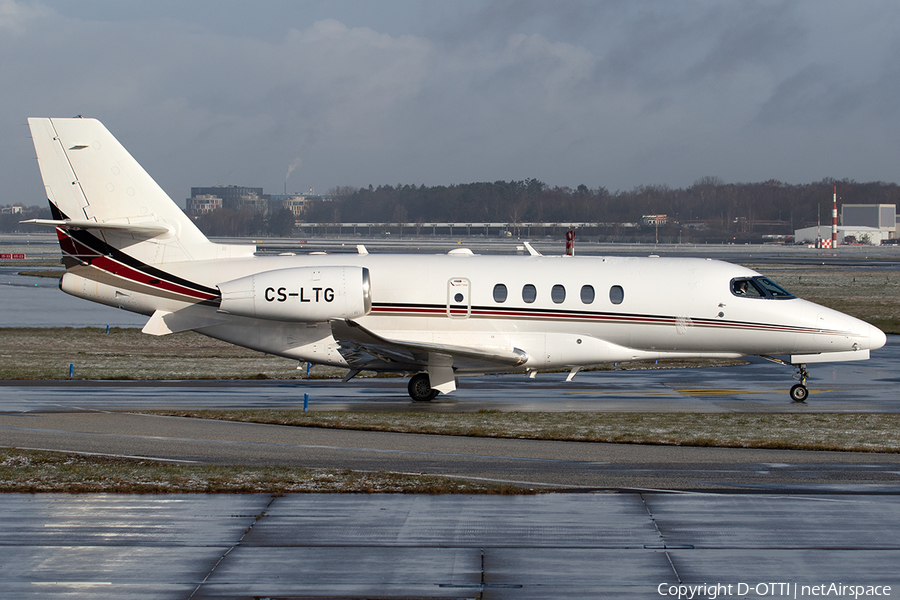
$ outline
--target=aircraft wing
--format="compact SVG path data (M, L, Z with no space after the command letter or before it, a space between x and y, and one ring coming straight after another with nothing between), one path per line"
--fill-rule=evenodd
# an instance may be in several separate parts
M489 368L495 371L498 366L516 367L522 364L529 358L524 351L517 349L508 350L497 348L477 348L387 339L350 320L332 321L332 333L339 346L338 350L354 371L366 369L376 370L385 369L415 372L427 371L431 377L431 386L442 391L453 387L454 369L470 369Z

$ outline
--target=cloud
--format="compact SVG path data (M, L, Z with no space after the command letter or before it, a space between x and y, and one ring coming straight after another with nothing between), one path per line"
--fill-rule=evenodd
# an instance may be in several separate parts
M50 11L40 5L27 4L14 0L0 0L0 34L6 34L18 37L24 34L28 29L29 24L33 21L50 14Z
M898 148L896 38L900 10L891 2L849 6L833 2L673 3L663 0L628 2L562 2L380 3L377 10L349 0L329 4L275 3L248 10L220 11L214 3L165 4L150 11L123 4L112 15L102 3L85 1L76 11L67 2L0 2L0 80L5 81L0 135L13 142L0 148L0 176L16 199L41 192L22 125L26 116L86 114L100 118L177 200L193 185L230 183L279 189L289 176L301 187L395 183L447 184L483 180L538 178L553 185L623 188L644 184L688 185L703 174L734 181L767 180L808 181L827 176L891 180Z

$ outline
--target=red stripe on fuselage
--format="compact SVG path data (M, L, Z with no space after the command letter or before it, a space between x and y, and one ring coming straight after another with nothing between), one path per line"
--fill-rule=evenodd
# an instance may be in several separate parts
M508 310L503 311L486 309L472 308L469 314L474 318L524 319L533 320L574 321L601 322L627 324L677 325L678 320L674 317L557 312L523 309L522 311ZM769 331L810 334L846 334L846 332L783 325L729 321L721 322L704 319L691 319L690 324L684 323L688 327L720 328ZM398 316L447 316L447 307L374 306L371 313ZM451 314L455 315L466 314L467 310L451 308Z
M127 280L161 289L167 291L184 295L196 299L205 300L214 299L214 295L202 292L149 275L133 268L102 254L80 242L57 227L57 232L61 248L66 253L88 263L92 266L116 276Z
M138 283L162 289L171 292L177 293L201 300L208 300L214 298L215 296L150 276L105 256L100 256L91 261L92 266L99 268L112 274L129 280Z

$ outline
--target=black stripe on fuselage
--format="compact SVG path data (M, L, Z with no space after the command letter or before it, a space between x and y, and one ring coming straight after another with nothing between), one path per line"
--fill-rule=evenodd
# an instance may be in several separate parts
M574 321L634 324L678 325L680 321L679 317L663 315L590 311L581 311L541 308L510 307L506 308L475 306L470 307L450 305L450 310L458 314L468 313L470 318L570 320ZM718 320L688 317L683 323L688 327L734 328L817 334L846 333L799 326L728 320ZM373 303L372 312L377 315L431 316L447 315L448 305L429 304Z
M80 229L64 231L75 241L99 255L104 255L133 269L142 272L152 278L158 279L216 297L220 295L218 289L207 287L171 274L167 272L142 262L119 250L86 230ZM50 201L51 212L55 220L65 220L70 219Z

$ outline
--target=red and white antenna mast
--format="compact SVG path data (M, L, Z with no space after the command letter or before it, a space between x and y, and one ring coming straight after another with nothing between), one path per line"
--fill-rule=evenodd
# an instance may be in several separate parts
M838 222L836 186L835 184L834 189L832 220L832 248L837 248L837 234Z
M816 245L815 243L816 248L822 248L823 246L821 235L821 214L820 205L817 204L817 230Z

